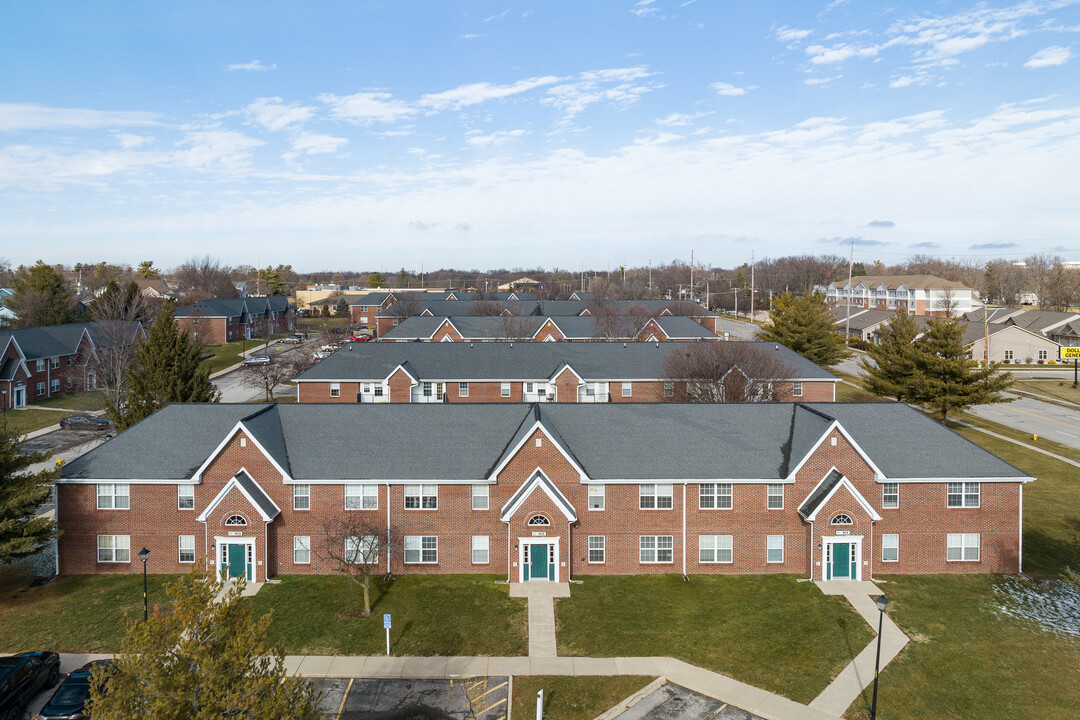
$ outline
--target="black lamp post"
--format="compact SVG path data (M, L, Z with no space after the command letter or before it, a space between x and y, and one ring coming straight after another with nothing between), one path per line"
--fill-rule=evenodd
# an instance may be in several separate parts
M143 564L143 568L144 590L143 594L144 604L144 623L148 620L147 582L147 561L151 552L144 547L138 554L138 556Z
M877 599L876 603L879 610L879 625L875 666L874 686L870 716L870 720L876 720L876 710L878 690L878 678L880 662L881 641L881 637L883 626L883 617L889 601L886 597L882 595Z
M264 375L264 383L266 395L266 401L269 402L270 398L269 386L268 375Z

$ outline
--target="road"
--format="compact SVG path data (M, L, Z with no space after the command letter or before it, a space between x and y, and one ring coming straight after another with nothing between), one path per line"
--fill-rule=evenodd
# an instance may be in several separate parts
M752 340L757 338L758 326L745 322L739 322L722 316L718 316L716 323L717 329L717 334L722 337L727 333L730 339L739 340Z
M220 403L243 403L266 398L264 386L249 386L242 383L248 371L243 367L212 377L212 381L221 393ZM269 355L273 359L293 351L301 347L312 346L319 341L310 338L305 344L272 343L264 350L260 345L256 350L248 351L248 356L255 355ZM296 398L297 391L295 385L279 385L274 391L274 398Z

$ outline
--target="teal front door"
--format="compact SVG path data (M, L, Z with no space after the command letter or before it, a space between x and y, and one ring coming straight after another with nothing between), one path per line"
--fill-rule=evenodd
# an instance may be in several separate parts
M835 579L850 579L851 571L850 572L851 562L850 554L851 552L851 547L849 543L832 543L832 577Z
M246 560L246 545L240 544L230 544L228 547L228 578L234 578L243 577L247 575Z
M530 558L530 567L529 580L548 580L548 545L544 544L533 544L529 546Z

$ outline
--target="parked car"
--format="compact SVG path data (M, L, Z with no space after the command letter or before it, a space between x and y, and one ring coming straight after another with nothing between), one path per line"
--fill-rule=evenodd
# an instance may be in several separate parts
M350 339L351 342L366 342L372 339L370 334L360 333L362 334L356 334L351 336Z
M107 430L112 425L108 419L88 414L83 414L66 417L60 420L60 427L63 429L78 429Z
M292 335L284 337L279 341L282 343L291 344L295 344L302 343L303 339L296 335Z
M59 654L51 652L25 652L18 654L0 658L0 717L4 720L21 720L28 705L39 692L55 685L59 679Z
M243 366L254 366L270 364L272 358L268 355L256 355L245 359L242 363Z
M85 713L85 705L89 699L92 682L92 671L95 666L101 666L108 670L114 665L113 660L98 660L89 662L69 675L60 685L46 704L35 717L34 720L82 720L87 717Z

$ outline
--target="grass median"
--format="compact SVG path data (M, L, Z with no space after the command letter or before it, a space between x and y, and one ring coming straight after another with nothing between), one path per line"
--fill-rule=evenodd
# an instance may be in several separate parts
M652 682L656 678L645 676L600 676L578 677L556 676L514 676L511 718L531 718L535 716L536 699L538 690L544 689L543 716L559 720L591 720Z

